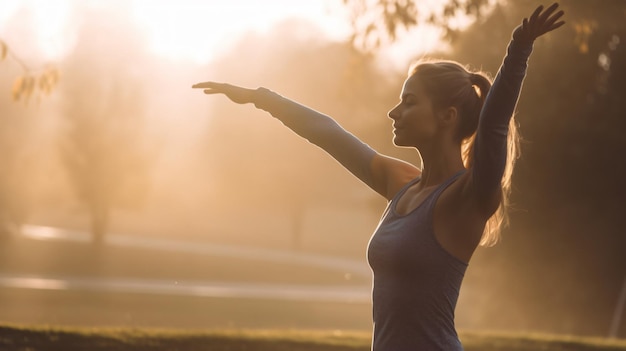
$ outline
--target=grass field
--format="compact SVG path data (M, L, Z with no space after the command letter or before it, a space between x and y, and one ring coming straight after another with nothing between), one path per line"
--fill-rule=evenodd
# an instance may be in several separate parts
M190 351L201 350L224 351L367 351L370 346L370 337L369 333L347 332L294 331L245 331L241 330L219 331L191 331L144 329L131 329L31 327L0 325L0 350L40 351L75 350L142 351ZM488 333L463 333L461 337L467 351L607 351L626 350L626 340L611 340L599 338L569 337L564 336L500 334Z

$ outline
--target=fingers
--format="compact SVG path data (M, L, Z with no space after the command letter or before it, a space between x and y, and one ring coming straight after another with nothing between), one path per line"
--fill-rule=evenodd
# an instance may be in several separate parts
M217 94L226 93L226 89L227 89L229 85L225 83L220 83L209 81L207 82L198 83L193 85L192 84L192 88L197 89L205 89L202 91L206 94Z
M197 83L193 85L192 84L192 88L207 88L214 82L203 82L201 83Z
M536 38L546 33L562 26L566 22L558 20L564 15L564 11L561 10L555 13L559 6L558 2L553 4L544 10L543 6L537 7L528 20L524 19L523 25L532 37Z
M547 31L551 31L560 27L566 23L563 21L559 21L561 22L558 22L554 24L550 27L549 28Z
M549 7L542 13L541 14L538 19L539 23L545 23L546 21L558 7L559 5L558 3L554 3Z
M555 3L549 7L541 16L539 20L539 23L541 27L540 33L539 35L549 32L561 26L566 22L562 21L557 21L564 15L564 11L561 10L554 14L553 13L558 7L558 3Z
M544 26L543 33L548 32L560 27L561 26L566 23L563 21L555 22L561 17L559 14L559 16L553 19L551 18Z
M543 5L539 5L541 6L537 7L530 17L529 21L528 22L533 26L539 16L543 9Z
M547 21L549 21L554 22L560 18L564 15L564 11L562 10L561 10L560 11L550 17Z
M206 82L199 83L192 85L192 87L193 88L208 89L206 88L212 89L217 88L223 85L223 84L215 82L210 81Z

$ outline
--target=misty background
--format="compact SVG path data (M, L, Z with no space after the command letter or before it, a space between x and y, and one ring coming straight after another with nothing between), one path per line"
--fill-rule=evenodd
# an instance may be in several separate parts
M365 249L386 202L342 169L335 161L252 105L235 105L222 96L207 97L190 86L209 79L251 87L264 86L331 116L376 150L420 165L415 151L392 147L391 123L385 115L396 103L409 63L422 56L453 59L495 75L514 27L537 6L538 1L498 1L469 26L450 32L436 51L407 55L404 66L374 50L361 50L350 40L329 39L314 22L288 17L265 31L250 31L231 40L228 49L204 63L160 57L151 52L143 33L123 3L109 7L77 6L80 19L69 54L49 64L39 56L14 58L8 54L0 64L0 222L1 232L0 271L4 275L148 278L368 287L369 276L282 262L258 263L253 260L125 249L106 245L112 235L256 249L302 257L322 256L360 262L366 271ZM467 272L456 312L459 329L517 330L605 336L622 312L616 310L626 277L625 204L626 152L626 2L563 0L567 26L537 41L516 114L524 141L513 181L511 223L497 247L478 249ZM54 324L98 324L98 306L121 306L123 317L114 316L102 323L131 326L204 327L297 327L370 329L369 303L310 302L293 308L296 302L277 299L171 298L161 296L123 297L92 293L45 291L39 294L5 286L1 291L0 322ZM25 226L45 226L90 234L88 242L76 244L27 240L20 234ZM7 27L16 29L0 35L10 53L17 55L18 42L29 38L19 15L4 20ZM615 336L626 337L626 322L621 322ZM208 323L201 314L218 315ZM66 310L45 312L52 305ZM237 315L243 308L257 312Z

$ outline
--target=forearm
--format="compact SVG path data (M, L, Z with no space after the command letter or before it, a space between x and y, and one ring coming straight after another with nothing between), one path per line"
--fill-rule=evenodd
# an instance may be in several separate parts
M488 94L480 116L474 147L473 176L475 185L480 193L488 195L499 189L507 161L509 124L516 106L526 72L528 58L532 50L532 42L530 43L512 41L507 50L507 54Z
M282 96L265 88L260 88L255 91L253 100L256 107L266 111L279 120L286 126L302 137L326 151L352 173L367 184L371 184L370 164L376 152L366 144L344 129L332 118Z

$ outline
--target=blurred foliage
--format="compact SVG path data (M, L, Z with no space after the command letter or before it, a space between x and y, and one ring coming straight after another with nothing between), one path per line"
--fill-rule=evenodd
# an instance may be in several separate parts
M441 30L446 40L454 40L460 32L461 28L455 24L460 17L465 17L473 21L480 20L490 8L493 1L485 0L447 0L438 2L413 0L341 0L351 11L351 23L353 31L350 40L355 47L365 51L376 51L386 42L395 41L402 30L406 30L419 25L431 25Z
M35 120L35 111L17 108L12 102L22 101L26 106L34 95L39 100L44 95L49 95L56 87L59 80L58 70L52 65L47 65L41 69L34 69L25 64L12 50L6 42L0 39L0 63L5 63L0 72L1 81L9 82L13 81L9 94L4 94L0 98L1 113L0 124L0 156L3 165L0 171L0 239L8 238L18 232L20 226L27 220L34 205L40 183L43 178L39 169L41 153L42 136L41 131Z
M43 70L41 73L37 74L30 73L26 75L18 77L15 80L12 89L12 96L14 101L18 101L23 98L26 104L34 91L38 91L43 95L49 95L58 83L59 77L59 71L55 68L50 67Z
M15 78L11 89L12 99L15 101L23 100L26 105L34 93L39 93L39 97L50 94L58 84L59 78L59 70L53 65L47 65L40 69L33 69L27 66L18 56L13 53L9 47L4 41L0 40L0 62L9 57L21 67L23 73Z
M367 51L376 51L386 42L394 42L402 31L421 25L430 25L442 30L442 39L451 42L456 41L464 29L458 26L459 18L466 22L479 22L486 19L496 6L510 6L515 7L519 5L509 0L446 0L435 3L431 1L417 0L341 0L351 11L351 23L353 31L350 40L355 47ZM600 6L592 5L591 1L580 1L574 5L576 9L586 8L592 11L574 21L572 25L576 33L575 41L582 53L587 53L589 49L589 38L599 26L598 19L593 16L595 6L606 9L620 5L614 0L609 0ZM536 5L549 3L535 1ZM616 15L620 16L619 10Z

